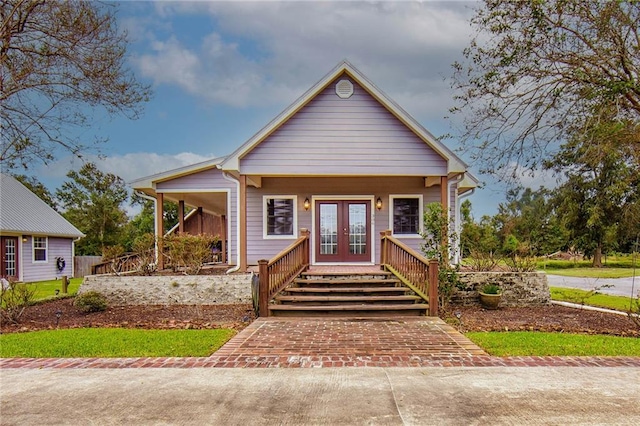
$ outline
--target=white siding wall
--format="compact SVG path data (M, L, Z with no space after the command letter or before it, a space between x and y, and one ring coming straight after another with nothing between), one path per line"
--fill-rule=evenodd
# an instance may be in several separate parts
M350 177L340 178L335 177L321 178L313 178L303 177L294 179L280 178L263 178L261 188L248 187L247 195L248 223L247 229L248 252L248 261L250 265L257 264L258 259L269 259L288 246L297 238L298 234L292 239L263 239L263 195L297 195L298 228L305 228L312 230L312 209L305 211L303 205L305 198L312 200L314 196L370 196L376 199L380 197L383 202L383 208L379 211L372 205L372 210L375 227L375 233L372 237L375 242L375 263L379 262L379 253L380 247L379 236L381 232L389 228L389 194L422 194L425 208L428 203L435 202L440 202L440 187L436 186L428 188L424 188L424 179L417 177L381 177L359 178ZM403 242L419 252L422 238L400 238Z
M50 280L58 278L65 274L72 279L73 256L72 249L72 239L68 238L64 238L48 237L47 263L43 262L34 263L32 250L33 236L28 236L26 242L22 242L22 248L20 261L23 269L23 281L28 282ZM56 257L63 257L66 264L65 268L61 273L56 266Z
M341 99L335 93L335 80L321 93L242 159L240 163L241 174L272 175L297 174L308 175L381 175L409 176L447 175L447 162L427 145L361 87L354 83L354 93L349 99Z

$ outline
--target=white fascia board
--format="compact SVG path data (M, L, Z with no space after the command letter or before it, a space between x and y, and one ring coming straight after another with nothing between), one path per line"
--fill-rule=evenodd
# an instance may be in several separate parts
M204 170L217 167L226 157L220 157L216 158L170 170L156 174L144 177L128 182L126 184L136 190L155 189L155 184L163 181L170 180Z

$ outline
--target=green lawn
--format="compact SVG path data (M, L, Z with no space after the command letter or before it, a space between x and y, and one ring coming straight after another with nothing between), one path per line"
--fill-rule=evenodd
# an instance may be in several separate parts
M628 312L630 308L636 306L629 297L617 296L610 295L599 293L593 293L585 290L556 287L550 287L550 291L552 300L563 301L572 303L581 304Z
M67 329L5 334L0 336L0 357L66 358L75 357L85 358L98 357L193 357L209 356L217 350L236 333L231 329L199 330L154 330L107 328L82 328L80 329Z
M609 256L603 259L604 264L602 268L593 268L591 260L582 260L578 261L566 260L556 260L542 259L537 262L537 269L554 275L595 278L617 278L630 277L636 275L640 276L640 258L638 255L629 254L625 255Z
M470 332L465 334L471 340L491 355L498 356L640 356L640 338L634 337L622 337L603 335L590 335L536 332Z
M36 301L55 297L55 289L59 290L59 295L63 297L62 288L62 280L49 280L51 281L46 281L27 283L28 284L35 287L36 289L34 296L34 300ZM68 291L69 291L68 295L74 295L78 292L79 287L83 280L83 278L71 278L69 281Z
M553 275L576 277L593 278L625 278L634 276L634 269L630 268L601 268L579 267L580 268L557 269L552 269L540 270L548 274ZM640 276L640 268L635 270L636 275Z

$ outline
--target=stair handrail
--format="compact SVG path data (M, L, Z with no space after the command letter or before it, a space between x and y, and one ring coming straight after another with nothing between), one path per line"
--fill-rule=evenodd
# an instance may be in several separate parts
M268 307L269 301L292 282L297 276L308 268L310 263L309 259L310 247L310 234L309 230L304 228L300 230L300 237L293 243L283 250L270 260L263 259L258 261L259 269L258 315L264 317L269 315Z
M428 302L429 308L429 316L438 316L438 261L435 259L428 259L421 255L411 248L392 236L391 230L385 230L380 233L381 239L381 258L380 263L382 267L391 272L423 299Z

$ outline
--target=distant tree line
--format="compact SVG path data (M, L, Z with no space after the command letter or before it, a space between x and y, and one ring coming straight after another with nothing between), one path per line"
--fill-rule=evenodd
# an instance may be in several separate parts
M564 184L554 189L540 187L537 191L530 188L520 188L507 191L507 201L498 205L498 213L492 216L486 215L477 220L473 217L471 201L465 200L461 206L462 226L460 240L463 256L472 257L478 261L516 254L523 256L545 256L561 251L578 252L593 260L593 266L601 267L603 254L615 252L629 253L633 251L640 235L640 204L635 186L636 195L621 201L620 192L605 195L588 186L582 188L573 180L569 180Z
M87 163L78 171L70 171L62 185L52 192L36 178L23 175L14 175L17 179L86 235L75 244L76 255L102 255L105 248L115 246L122 246L125 251L131 251L137 239L142 238L145 234L154 233L154 211L153 202L129 192L123 179L116 175L100 171L94 163ZM164 228L166 232L178 222L176 203L164 202ZM141 207L141 211L132 217L127 216L126 205Z

